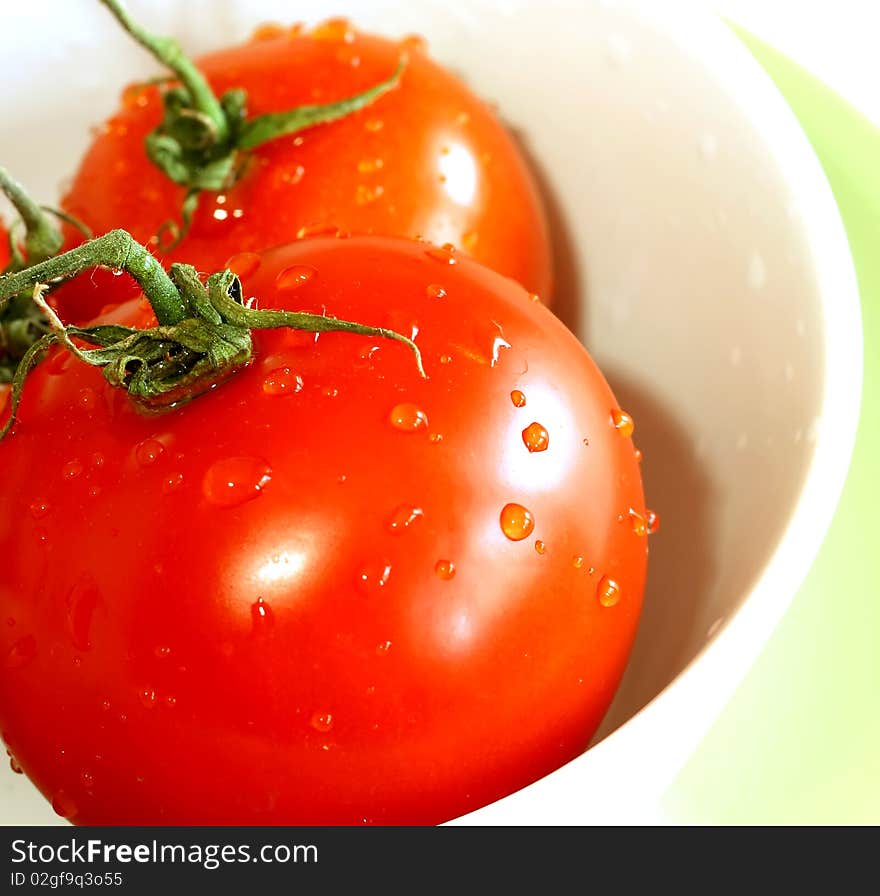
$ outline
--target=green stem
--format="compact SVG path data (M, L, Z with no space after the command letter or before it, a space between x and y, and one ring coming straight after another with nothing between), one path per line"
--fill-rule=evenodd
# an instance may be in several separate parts
M278 138L321 124L335 121L363 109L399 83L406 62L402 58L390 78L355 95L330 103L309 105L247 119L247 93L241 89L230 89L217 98L203 75L172 38L153 35L136 23L119 0L100 0L129 34L175 74L182 86L167 87L162 93L164 111L162 122L144 139L147 157L173 182L187 188L187 198L182 212L183 226L169 225L175 246L186 234L200 190L218 192L229 188L237 179L242 168L237 162L237 156Z
M26 260L30 264L38 263L55 255L60 249L63 243L62 234L39 205L29 196L23 187L4 167L0 166L0 188L14 206L26 228L25 245Z
M23 353L12 378L11 414L0 430L0 441L13 429L28 374L50 346L60 345L84 363L100 368L109 385L125 389L131 397L149 409L170 408L205 393L248 364L253 356L252 330L287 327L317 333L337 331L389 339L407 346L413 353L420 376L426 377L419 350L414 341L392 330L310 313L258 309L242 303L241 283L229 269L211 275L204 285L194 266L176 263L167 274L158 262L125 231L116 230L85 244L19 272L0 276L0 308L14 296L20 298L28 291L46 326ZM138 282L156 314L158 325L144 330L108 324L85 328L65 326L45 299L48 284L102 265L127 271ZM82 348L74 338L94 348Z
M406 63L401 60L389 78L358 94L332 103L300 106L294 109L278 113L268 113L248 120L241 127L236 144L238 149L246 151L283 136L289 135L313 126L332 122L350 115L366 107L398 84Z
M201 73L173 38L151 34L134 21L122 3L117 0L99 0L114 16L128 34L164 65L175 73L190 95L194 108L208 119L216 130L217 143L224 143L229 136L227 119L219 101Z
M178 290L159 262L124 230L114 230L92 241L18 272L0 277L0 307L15 295L32 289L39 283L48 283L60 279L69 279L88 269L103 266L127 272L135 279L149 300L161 326L174 326L188 317L187 309Z

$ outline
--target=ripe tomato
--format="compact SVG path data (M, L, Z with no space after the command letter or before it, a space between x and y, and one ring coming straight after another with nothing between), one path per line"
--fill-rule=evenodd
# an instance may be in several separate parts
M10 259L9 246L9 232L1 220L0 222L0 273L4 270L8 264Z
M27 382L17 427L0 448L1 523L4 562L0 574L0 729L13 755L62 815L86 824L284 824L437 823L479 807L549 772L583 751L608 706L627 660L639 616L646 564L645 505L631 430L602 375L572 334L517 284L465 258L408 240L366 237L306 240L236 261L246 296L258 296L260 307L311 310L415 335L429 377L423 380L407 347L340 333L254 332L255 360L213 391L171 412L145 414L94 369L54 350ZM105 320L144 325L144 306L134 301Z
M263 31L257 40L208 55L198 63L217 94L238 86L248 92L248 117L347 98L389 78L404 50L410 59L398 86L363 110L344 119L270 142L254 150L243 176L225 194L203 193L190 232L165 259L184 260L205 271L220 269L234 251L259 251L311 232L337 228L345 232L421 237L438 244L451 243L486 265L517 280L546 299L551 291L551 254L544 212L535 183L519 150L492 110L455 77L431 60L415 41L401 43L356 32L346 23L335 20L306 33L301 29ZM147 159L143 141L162 117L158 88L126 90L121 109L107 122L87 152L63 202L65 209L99 234L121 226L144 244L169 221L180 221L184 192ZM87 289L69 316L80 317L98 313L99 293Z

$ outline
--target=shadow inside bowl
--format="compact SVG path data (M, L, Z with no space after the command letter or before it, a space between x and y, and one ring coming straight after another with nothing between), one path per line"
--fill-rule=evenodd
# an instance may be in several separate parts
M658 512L662 527L651 539L647 582L642 615L630 662L613 702L593 742L598 742L633 716L678 676L709 636L705 623L706 599L718 572L714 552L713 509L717 492L707 468L695 451L694 440L672 410L647 390L613 369L603 370L621 406L629 409L637 423L636 441L643 453L642 469L647 505Z
M587 330L588 316L584 312L588 302L585 273L582 269L582 253L578 252L572 230L562 206L524 132L505 122L507 129L525 160L537 186L547 216L548 232L552 249L553 281L552 310L572 332L581 334L581 338L588 340L589 334Z

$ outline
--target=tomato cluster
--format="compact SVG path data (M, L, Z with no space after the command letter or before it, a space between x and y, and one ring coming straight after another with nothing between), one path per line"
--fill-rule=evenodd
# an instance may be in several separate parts
M646 509L631 422L586 351L534 294L551 295L550 246L540 200L526 164L494 114L411 40L402 45L332 21L310 31L263 28L252 42L202 59L200 67L216 94L244 87L249 117L351 96L388 77L403 49L409 57L398 84L359 111L244 152L228 188L203 191L174 248L161 244L165 222L179 218L188 193L146 158L143 143L162 116L160 88L130 89L85 156L63 205L97 235L123 226L170 267L170 279L147 253L96 248L128 244L98 239L0 280L0 296L33 289L49 333L23 364L35 367L15 389L14 424L0 446L0 518L4 559L0 582L0 728L16 769L25 771L62 816L78 824L434 824L461 815L532 782L585 750L623 674L639 618L653 515ZM100 263L106 268L72 281L45 302L38 286ZM115 266L132 272L145 295L122 301L134 280L110 275ZM224 270L206 283L196 273Z

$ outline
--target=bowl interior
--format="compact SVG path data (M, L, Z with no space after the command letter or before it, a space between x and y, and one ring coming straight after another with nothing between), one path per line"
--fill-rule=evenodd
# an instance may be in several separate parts
M557 255L557 311L583 341L605 372L622 406L634 415L649 504L661 514L661 531L651 542L649 585L642 625L629 670L599 737L625 723L675 679L740 608L786 529L810 467L824 395L825 365L821 290L798 197L748 110L688 49L687 35L666 30L625 4L525 0L397 3L386 0L296 3L279 0L129 0L130 8L156 30L175 33L194 53L241 39L258 22L346 13L362 27L394 35L424 33L435 57L459 71L483 97L494 102L532 160L551 212ZM32 0L5 27L13 29L0 65L5 81L8 113L0 124L3 161L47 201L58 195L57 171L68 171L88 140L88 129L114 107L119 86L153 72L150 62L121 35L98 4ZM18 788L17 800L32 799L8 774L0 787Z

